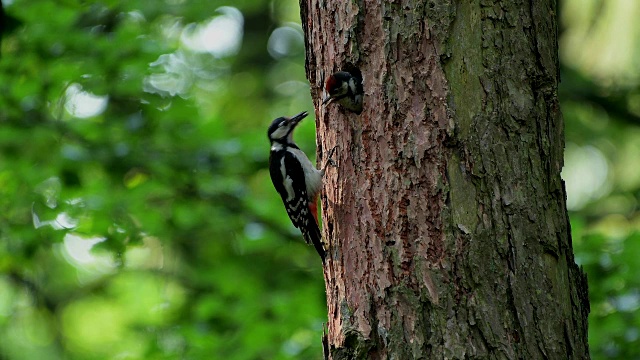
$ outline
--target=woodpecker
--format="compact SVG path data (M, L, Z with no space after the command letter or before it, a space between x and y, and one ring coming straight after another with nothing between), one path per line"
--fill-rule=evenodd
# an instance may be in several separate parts
M322 104L325 105L330 103L336 101L347 109L358 114L362 113L363 103L363 97L364 93L361 78L344 71L340 71L333 74L326 80L325 87L326 94L323 100Z
M320 192L324 170L318 170L311 162L306 155L293 141L293 131L300 121L309 114L305 111L291 117L280 117L274 120L268 129L268 135L271 145L269 164L270 173L273 184L283 201L286 210L294 226L300 229L306 242L313 245L324 263L325 259L325 252L320 231L318 227L317 208L317 199Z

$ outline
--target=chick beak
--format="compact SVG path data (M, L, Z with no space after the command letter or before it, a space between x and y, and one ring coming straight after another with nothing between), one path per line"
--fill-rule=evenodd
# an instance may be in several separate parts
M327 95L323 98L322 105L324 105L328 104L332 102L334 98L330 97L332 96Z

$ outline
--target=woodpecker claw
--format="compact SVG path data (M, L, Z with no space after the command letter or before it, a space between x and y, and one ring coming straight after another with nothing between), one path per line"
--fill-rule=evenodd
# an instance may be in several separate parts
M334 146L328 153L327 155L327 159L324 166L322 170L324 172L328 166L337 167L338 167L337 163L336 161L332 159L333 154L335 151L337 147L338 146Z

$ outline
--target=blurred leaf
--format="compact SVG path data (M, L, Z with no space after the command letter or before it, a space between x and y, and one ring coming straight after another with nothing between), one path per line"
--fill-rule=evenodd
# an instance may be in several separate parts
M145 1L61 2L16 0L4 8L9 16L18 20L11 32L4 28L0 64L0 196L0 271L13 276L0 293L0 338L10 329L25 329L12 335L10 343L0 341L0 357L13 359L182 358L207 358L220 353L225 359L277 358L320 358L319 341L299 342L296 353L284 352L284 345L295 333L321 333L316 325L324 316L322 275L312 249L305 246L299 233L291 231L287 216L264 171L268 154L267 127L272 118L310 107L308 86L304 78L303 52L287 55L287 65L270 57L267 48L269 35L286 20L270 14L270 2L242 1L227 9L228 3L194 0L167 3L161 7ZM187 29L204 29L225 13L244 23L240 51L215 53L186 44ZM296 314L271 310L273 293L278 293L282 307L296 309L298 301L307 304ZM306 150L313 151L313 126L309 125L296 138ZM297 83L295 97L275 89L285 83ZM278 8L296 9L296 2L286 0ZM256 211L253 199L263 202L264 210ZM210 42L225 34L217 33L203 39ZM309 294L320 301L299 298L300 293ZM153 85L154 76L162 76L164 83ZM289 45L302 50L301 38Z

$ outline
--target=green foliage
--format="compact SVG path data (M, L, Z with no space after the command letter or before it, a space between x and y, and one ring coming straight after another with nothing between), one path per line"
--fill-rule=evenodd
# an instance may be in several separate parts
M567 143L563 176L567 182L568 200L576 260L588 275L591 312L589 319L589 345L593 359L640 359L640 227L638 205L640 198L640 113L639 109L640 77L638 63L640 48L637 38L640 28L634 20L640 12L638 4L628 7L617 1L593 1L565 0L561 9L564 31L560 39L563 66L560 94L566 126Z
M325 309L320 261L289 222L266 170L268 155L267 126L274 117L312 109L305 76L301 28L288 24L296 1L286 1L273 9L267 1L236 2L237 8L224 7L224 3L197 1L156 3L144 1L62 2L18 0L4 7L22 25L3 33L0 64L0 212L0 358L13 359L180 359L312 359L321 357L320 338ZM313 154L314 133L312 119L297 134L303 148ZM269 35L281 27L298 37L278 38ZM277 57L269 56L269 42L277 42Z

